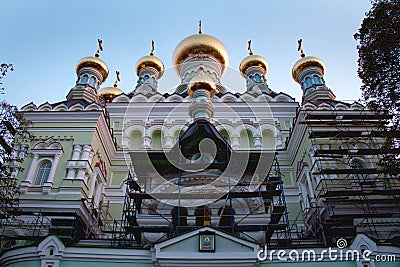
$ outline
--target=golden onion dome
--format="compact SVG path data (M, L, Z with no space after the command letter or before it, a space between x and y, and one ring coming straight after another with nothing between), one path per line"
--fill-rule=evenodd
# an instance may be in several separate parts
M180 64L187 58L194 55L199 54L204 54L209 55L215 58L219 63L223 65L222 75L229 63L229 59L227 51L225 47L219 40L212 36L205 34L200 34L200 33L188 37L181 41L176 48L173 55L173 63L179 74L178 65Z
M264 69L264 74L265 76L268 72L268 64L266 60L262 56L251 54L242 60L239 66L239 69L242 75L244 76L247 69L251 67L258 66Z
M101 73L103 77L103 82L108 77L109 71L109 70L105 62L98 57L88 56L90 57L85 57L78 61L76 68L76 73L79 74L79 70L84 67L91 67L96 69Z
M113 86L114 87L106 87L101 90L98 94L99 97L103 97L106 101L110 102L117 96L122 94L123 92L119 87L118 89L118 84L120 81L120 73L117 69L116 74L116 80Z
M189 95L192 97L193 92L199 89L205 89L211 92L211 96L213 96L216 89L216 85L212 78L204 74L204 71L201 71L199 74L192 78L189 82L188 88L187 90Z
M106 100L110 101L116 97L117 96L122 94L123 92L120 88L116 87L106 87L102 89L101 90L98 94L98 96L102 97Z
M148 55L150 56L145 56L139 59L137 63L136 64L136 73L139 77L139 71L142 69L147 67L151 67L155 69L159 72L159 78L163 75L164 69L164 65L162 61L158 58L152 55Z
M325 65L322 60L316 57L312 56L305 56L307 57L303 57L295 63L292 69L292 76L294 80L298 83L300 83L298 80L298 76L302 70L303 70L308 67L314 66L319 67L322 69L322 73L324 76L325 70Z

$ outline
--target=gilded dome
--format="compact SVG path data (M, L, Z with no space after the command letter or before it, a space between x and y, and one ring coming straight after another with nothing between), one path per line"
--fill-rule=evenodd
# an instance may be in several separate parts
M256 55L253 54L248 56L242 60L239 66L239 69L242 75L244 76L247 69L254 66L258 66L264 69L264 74L265 76L268 72L268 64L266 60L262 56Z
M148 55L150 56L145 56L139 59L137 63L136 64L136 73L139 77L139 70L147 67L151 67L155 69L159 72L159 78L163 75L164 69L164 65L162 61L158 58L152 55Z
M178 71L178 65L182 63L185 59L193 55L198 54L204 54L209 55L215 58L219 63L223 65L223 73L228 65L229 59L227 51L225 47L219 40L212 36L205 34L196 34L186 38L179 43L174 52L173 57L173 63Z
M98 94L98 96L103 97L105 100L110 101L116 97L117 96L122 94L123 92L122 90L117 87L106 87L102 89L101 90Z
M103 77L103 82L108 77L109 71L108 67L107 66L104 61L99 58L100 57L96 57L88 56L90 57L85 57L78 61L76 68L76 73L78 74L80 69L84 67L92 67L96 69L101 73Z
M216 89L216 85L212 78L206 75L205 75L203 71L202 70L199 74L194 77L189 81L188 90L187 90L189 95L192 96L193 92L197 90L198 89L205 89L209 91L210 91L212 97L212 94L213 96Z
M325 72L325 65L322 60L316 57L312 56L306 56L297 61L294 65L292 69L292 76L294 80L298 83L299 83L298 79L298 75L299 75L301 71L308 67L313 66L320 67L322 70L322 74L326 73Z

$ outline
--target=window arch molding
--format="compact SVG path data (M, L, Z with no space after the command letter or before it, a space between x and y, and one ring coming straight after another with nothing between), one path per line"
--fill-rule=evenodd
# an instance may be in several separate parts
M229 144L231 144L233 135L235 134L235 130L232 126L228 125L217 125L216 128L218 132L222 135Z
M260 125L260 127L256 130L260 133L261 139L262 147L271 149L275 149L275 148L280 145L278 144L279 140L278 139L281 134L280 129L276 126L276 122L271 122L266 124Z
M259 136L260 134L257 128L256 128L252 125L248 124L244 124L235 128L233 134L232 132L232 136L240 136L240 133L244 130L249 130L253 136Z
M141 147L143 147L144 143L145 131L145 127L141 125L130 125L124 129L122 137L122 146L128 149L129 149L131 140L130 140L133 134L138 131L139 132L141 133L142 139L141 141L142 143Z
M154 125L146 129L145 133L149 136L153 136L153 133L156 131L161 131L161 135L163 138L167 135L169 131L168 128L163 125Z
M32 160L25 180L21 182L20 189L21 193L26 193L29 187L34 183L35 187L39 186L42 188L42 192L46 194L50 192L50 191L53 186L53 181L58 162L64 151L63 147L61 143L57 142L51 137L38 143L33 147L31 151L32 155ZM51 162L51 167L49 171L47 176L47 180L40 183L36 185L36 180L38 172L40 167L45 161Z
M165 139L168 135L168 128L163 125L154 125L150 127L145 129L145 136L147 136L149 138L148 142L150 143L148 144L151 149L158 148L156 147L160 148L160 144L161 144L161 148L165 146ZM157 137L157 141L155 141L159 144L154 147L154 139L156 139Z

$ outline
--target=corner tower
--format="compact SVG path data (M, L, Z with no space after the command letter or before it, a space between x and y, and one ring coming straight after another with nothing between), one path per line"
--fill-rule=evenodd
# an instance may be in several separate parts
M157 92L158 84L158 80L162 77L164 70L164 65L162 61L158 58L154 56L154 41L152 41L152 48L149 56L145 56L139 59L136 65L136 73L139 78L138 79L136 87L133 94L151 95Z
M69 100L83 99L89 102L98 102L99 100L97 94L101 84L103 84L107 78L110 71L104 61L100 59L100 51L103 51L102 40L98 39L99 47L94 57L93 56L85 57L78 61L76 68L76 73L78 78L75 86L71 89L66 98Z
M249 56L245 57L241 62L239 66L239 70L241 74L246 80L246 84L247 92L252 93L260 94L264 92L265 93L272 93L271 89L268 87L267 82L265 77L268 72L268 64L264 57L258 55L254 55L251 46L251 40L248 40L248 46Z
M320 59L316 57L312 56L306 56L302 48L302 38L298 42L298 50L300 53L301 59L297 61L294 65L292 69L292 76L295 81L300 84L303 92L303 97L302 102L304 103L309 101L322 100L332 100L336 98L332 91L327 87L325 83L324 76L326 68L324 62Z

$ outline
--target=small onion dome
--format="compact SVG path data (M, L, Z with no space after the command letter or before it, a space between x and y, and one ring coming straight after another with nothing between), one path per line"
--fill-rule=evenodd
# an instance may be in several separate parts
M102 97L107 101L112 101L114 98L123 93L123 91L117 87L104 87L98 94L98 96Z
M294 65L292 69L292 76L294 80L298 83L300 83L298 80L298 76L302 70L303 70L308 67L314 66L318 67L322 69L322 75L324 75L325 71L325 65L322 60L316 57L312 56L306 56L297 61Z
M264 74L265 76L268 72L268 64L266 60L261 56L252 54L248 56L242 60L239 66L239 69L242 75L244 76L247 69L254 66L258 66L262 68L264 71L263 75Z
M219 40L212 36L205 34L196 34L186 38L179 43L174 52L173 57L173 63L176 69L179 73L178 65L182 63L185 59L191 56L198 54L205 54L214 57L219 63L223 65L222 75L224 72L229 62L229 59L227 51L225 47Z
M205 89L210 92L211 98L214 94L216 89L216 85L214 81L209 76L205 75L203 71L201 71L201 72L190 80L187 91L191 98L192 96L194 91L198 90L199 89Z
M138 77L139 75L140 70L147 67L151 67L155 69L159 72L159 78L163 75L164 69L164 65L162 61L158 58L152 55L148 55L150 56L145 56L139 59L137 63L136 64L136 73Z
M104 61L99 58L100 57L96 57L88 56L90 57L85 57L78 61L76 68L76 73L79 74L79 70L84 67L91 67L96 69L101 73L103 77L103 82L108 77L109 71L108 67L107 66Z

